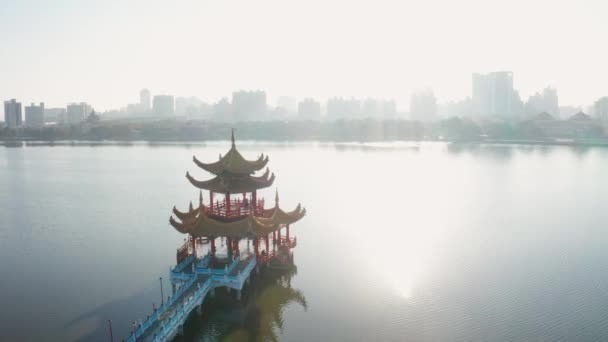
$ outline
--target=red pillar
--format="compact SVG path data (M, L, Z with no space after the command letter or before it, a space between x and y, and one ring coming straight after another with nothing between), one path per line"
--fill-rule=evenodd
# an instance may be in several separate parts
M192 235L190 235L192 247L192 253L196 259L196 240L194 236Z
M257 192L255 189L252 194L252 198L253 212L254 214L257 213Z
M237 257L238 256L240 255L239 246L239 240L238 238L233 241L233 247L234 253Z
M226 245L227 249L227 253L229 256L232 255L232 250L233 246L232 242L232 238L228 237L227 238Z
M259 241L257 237L255 238L254 239L254 250L256 258L259 258Z
M268 255L270 251L269 246L269 238L268 233L265 237L265 243L266 251L267 255Z
M289 223L286 227L286 238L289 243L290 235L290 228Z
M226 193L225 195L226 211L226 216L229 216L230 214L231 209L230 206L230 193Z
M209 193L210 197L210 208L213 213L214 204L213 201L213 193L210 189Z
M210 238L211 253L214 255L215 255L216 249L215 241L215 237L214 237Z

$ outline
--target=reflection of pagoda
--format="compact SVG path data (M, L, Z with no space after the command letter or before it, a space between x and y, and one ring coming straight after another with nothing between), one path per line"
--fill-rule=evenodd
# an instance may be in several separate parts
M182 212L174 208L173 212L179 221L171 217L170 222L173 227L180 232L189 235L188 242L177 251L178 264L191 255L196 259L197 241L209 244L210 268L216 259L217 239L226 243L226 253L229 260L241 255L241 241L246 242L249 249L249 240L253 242L254 251L257 262L280 261L289 257L289 249L295 247L297 241L290 236L289 226L303 217L306 212L299 204L295 210L289 212L283 211L279 206L278 191L275 197L274 207L264 208L265 201L257 197L257 190L269 187L273 184L275 177L268 169L260 176L255 176L254 173L264 168L269 160L262 154L257 160L251 161L245 159L236 148L233 130L232 135L232 145L229 151L216 162L207 164L199 161L195 156L193 159L195 164L202 169L214 175L212 179L204 181L195 180L188 172L186 176L190 183L201 190L198 207L194 208L191 202L188 212ZM209 204L204 203L202 190L209 191ZM272 237L272 250L269 242ZM260 240L265 244L260 247Z

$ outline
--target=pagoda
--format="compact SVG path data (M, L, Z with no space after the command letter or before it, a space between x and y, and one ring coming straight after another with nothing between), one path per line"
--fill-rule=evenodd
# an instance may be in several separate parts
M218 258L228 260L235 259L241 255L242 245L246 244L247 252L253 243L253 253L258 264L285 257L296 244L296 239L290 236L290 225L298 221L306 214L306 210L299 205L292 211L285 211L279 206L278 190L275 195L274 205L266 207L265 200L258 197L257 191L274 185L275 176L266 166L270 158L262 154L255 160L246 160L236 148L234 130L231 131L231 147L225 155L220 155L218 161L211 163L203 163L193 156L193 161L198 167L211 174L213 178L206 180L197 180L187 172L186 177L191 184L200 190L198 206L194 207L191 201L187 211L181 211L174 207L169 222L177 231L188 236L184 245L177 250L177 261L178 265L191 255L196 261L198 244L208 244L207 256L209 268L219 264L216 255L218 243L226 248L226 257ZM208 192L208 201L204 200L203 191Z

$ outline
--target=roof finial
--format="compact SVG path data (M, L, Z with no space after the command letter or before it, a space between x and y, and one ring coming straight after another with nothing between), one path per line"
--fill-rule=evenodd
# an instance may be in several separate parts
M275 191L275 204L277 204L278 206L279 200L278 187Z
M231 137L232 147L235 147L235 143L234 128L232 128L231 131Z

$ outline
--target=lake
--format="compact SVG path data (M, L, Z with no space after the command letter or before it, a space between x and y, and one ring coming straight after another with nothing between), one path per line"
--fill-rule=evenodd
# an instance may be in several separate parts
M260 193L270 201L278 187L282 207L291 211L300 202L307 210L307 216L290 229L299 241L294 253L297 271L289 277L290 287L271 279L258 281L243 303L232 303L220 294L216 304L206 307L202 317L193 316L186 327L188 339L207 341L220 340L355 341L505 341L606 340L608 336L608 176L608 149L592 148L424 143L357 144L236 142L245 157L252 160L262 152L270 156L269 168L277 175L274 186ZM167 223L173 206L185 211L190 200L198 201L198 191L184 178L187 170L198 180L210 177L192 163L193 154L203 161L214 161L229 149L229 141L204 144L97 144L0 146L0 319L0 341L109 341L108 319L112 321L115 342L126 337L134 320L144 318L160 300L159 277L163 277L165 295L169 292L168 271L184 238Z

